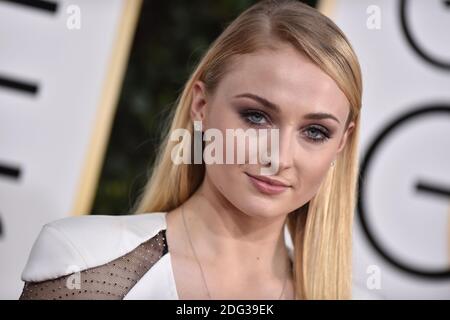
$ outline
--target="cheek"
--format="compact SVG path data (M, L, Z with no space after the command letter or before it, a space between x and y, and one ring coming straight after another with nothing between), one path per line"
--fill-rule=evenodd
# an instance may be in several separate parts
M235 165L222 165L215 164L206 166L206 173L211 185L215 188L218 193L237 208L245 212L249 211L248 204L250 198L243 196L245 193L244 182L245 175L240 170L239 166Z
M234 157L232 160L234 164L216 164L206 165L206 173L210 178L215 187L226 196L235 193L239 194L237 186L242 185L242 177L238 175L242 174L240 167L237 163L237 139L229 142L234 151ZM220 102L215 102L205 121L205 128L211 128L218 129L222 135L222 151L223 161L226 162L227 156L227 148L226 129L234 129L241 128L242 126L233 110L225 104L220 104Z
M330 169L332 158L331 156L323 155L319 157L305 157L297 163L297 180L299 184L296 192L297 194L308 198L308 201L316 194L321 184L325 178Z
M229 109L223 108L224 112L219 114L213 112L208 119L208 128L218 129L220 131L222 138L222 142L221 147L223 156L223 160L225 163L230 156L231 163L237 164L238 162L237 156L240 154L244 155L244 162L248 160L248 152L254 149L249 149L249 139L242 140L237 137L233 137L233 133L237 135L237 131L233 131L228 140L227 133L227 129L233 130L240 129L246 130L239 118ZM236 170L236 168L232 168L233 165L229 164L224 168L219 170L225 171L228 170ZM254 137L252 142L256 145L255 139ZM228 151L227 147L231 148Z
M206 165L206 173L210 179L211 183L221 192L225 195L232 193L238 189L236 186L239 186L241 181L238 181L238 167L235 165L228 165L213 164L209 165Z

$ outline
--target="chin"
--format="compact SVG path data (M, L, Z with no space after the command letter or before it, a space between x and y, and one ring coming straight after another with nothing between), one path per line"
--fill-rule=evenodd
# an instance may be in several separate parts
M252 200L246 203L241 207L241 211L243 212L250 217L268 218L272 218L279 217L282 211L281 209L276 206L268 204L263 202L258 199L252 199Z

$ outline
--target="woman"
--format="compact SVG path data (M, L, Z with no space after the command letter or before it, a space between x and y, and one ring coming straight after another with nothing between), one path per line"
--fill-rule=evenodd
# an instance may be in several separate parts
M358 169L357 155L362 89L360 67L352 47L340 29L329 19L313 8L296 1L262 1L249 8L233 21L210 47L187 82L174 110L150 179L134 210L136 215L115 217L91 216L68 218L52 222L44 227L35 243L22 276L26 283L21 298L150 299L351 299L351 241ZM192 147L195 133L212 129L225 134L226 129L252 129L278 129L278 140L271 141L271 151L276 150L276 157L266 161L225 164L182 164L174 163L174 151L181 144L170 137L175 130L184 128L190 138L182 140L181 147ZM261 175L262 168L276 168L271 175ZM194 130L194 121L201 123L201 129Z

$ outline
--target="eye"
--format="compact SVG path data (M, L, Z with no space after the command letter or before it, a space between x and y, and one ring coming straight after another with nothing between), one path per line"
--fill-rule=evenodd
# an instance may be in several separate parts
M317 125L314 125L309 127L304 131L307 133L307 137L311 142L316 143L322 143L329 139L330 137L329 131L325 127Z
M260 111L256 110L252 110L248 109L250 110L245 110L240 113L242 118L248 123L251 125L262 126L266 125L270 123L269 118L266 114Z

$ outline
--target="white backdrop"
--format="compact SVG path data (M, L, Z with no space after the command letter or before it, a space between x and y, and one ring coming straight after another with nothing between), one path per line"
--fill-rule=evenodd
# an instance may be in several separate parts
M361 200L356 221L354 243L354 260L355 280L363 286L367 286L379 297L390 299L401 298L409 299L424 298L450 299L450 112L450 7L442 1L414 0L402 2L398 0L339 0L322 2L324 10L343 30L350 40L356 51L362 65L364 86L361 141L362 179Z
M0 208L1 229L0 248L0 298L17 299L23 286L20 276L32 245L44 223L73 214L79 198L78 193L93 133L96 129L100 105L105 98L104 92L111 66L112 58L126 1L118 0L97 1L81 0L51 1L55 4L53 8L43 9L0 1ZM78 21L81 28L71 29ZM108 108L115 108L114 103L110 103ZM78 11L80 20L76 20Z

